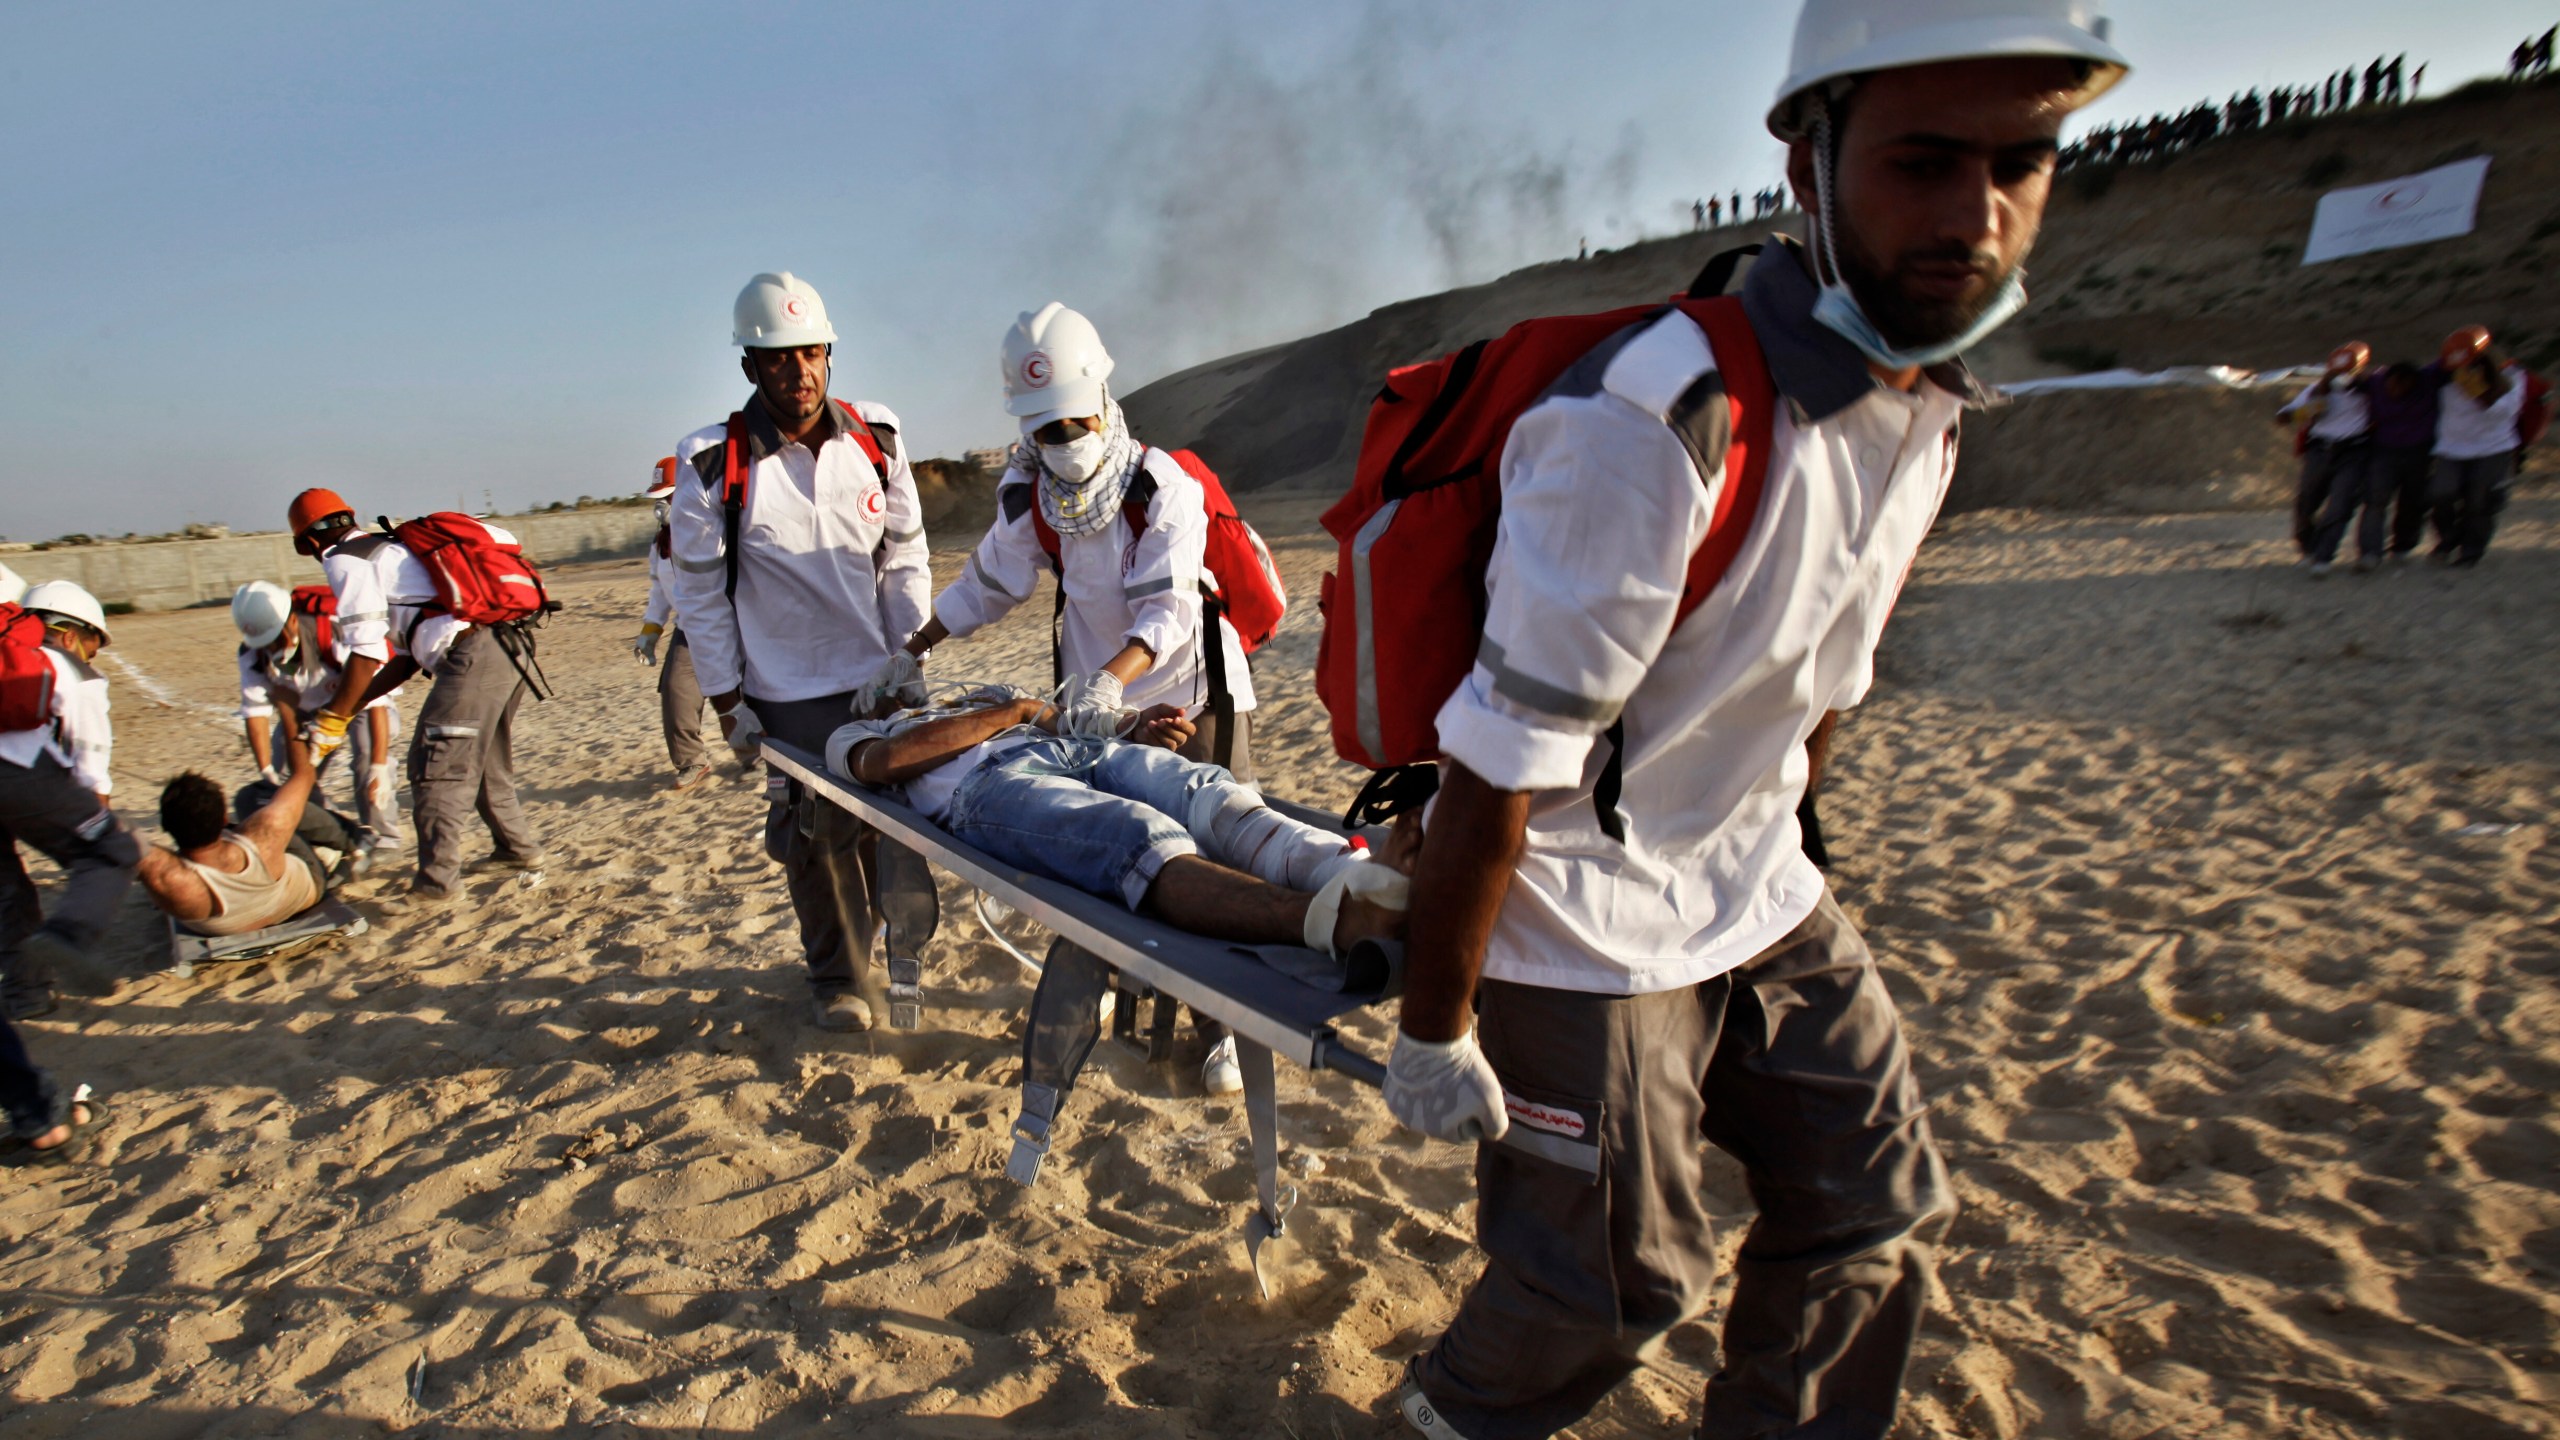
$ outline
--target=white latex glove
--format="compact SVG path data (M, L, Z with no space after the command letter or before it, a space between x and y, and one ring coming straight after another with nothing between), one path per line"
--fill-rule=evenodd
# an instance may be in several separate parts
M916 656L899 647L877 666L855 691L850 713L857 719L870 719L893 710L922 704L925 699L922 665Z
M281 788L289 778L289 773L271 764L260 770L260 778L268 784Z
M1390 1058L1384 1091L1388 1108L1399 1122L1426 1135L1457 1143L1500 1140L1509 1128L1504 1095L1498 1076L1482 1054L1472 1029L1451 1042L1423 1042L1399 1030Z
M391 809L394 792L394 766L390 763L380 763L367 768L364 784L364 796L367 802L378 811Z
M765 727L752 707L742 701L720 717L725 740L740 764L747 767L760 760L760 742L767 732Z
M630 644L633 654L645 665L655 667L657 663L657 649L662 632L660 626L644 625L643 630L633 637Z
M1078 738L1103 739L1119 737L1135 715L1123 705L1123 685L1118 677L1105 669L1069 678L1058 701L1058 733Z

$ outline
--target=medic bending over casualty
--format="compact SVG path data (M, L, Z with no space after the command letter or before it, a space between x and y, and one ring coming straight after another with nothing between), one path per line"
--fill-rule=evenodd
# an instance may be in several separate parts
M1139 442L1105 382L1115 366L1090 321L1054 301L1021 317L1005 338L1001 361L1007 411L1017 419L1022 437L998 486L998 513L960 577L937 597L933 616L873 682L865 697L886 697L917 676L919 658L946 638L964 638L1005 617L1033 593L1043 570L1054 575L1061 596L1055 656L1068 710L1107 713L1123 707L1176 706L1194 723L1184 756L1223 765L1241 782L1252 784L1248 718L1256 703L1245 651L1234 626L1209 608L1202 594L1211 532L1210 497L1203 484L1168 453ZM1201 1071L1204 1090L1213 1095L1241 1092L1242 1076L1232 1037L1223 1024L1194 1012L1195 1023L1208 1049Z
M669 789L682 791L708 777L713 767L704 754L701 721L704 699L692 661L691 650L673 604L673 558L670 512L680 462L672 455L655 462L646 494L651 501L659 526L647 553L650 587L644 606L642 629L631 640L634 657L657 670L662 729L673 774ZM667 649L662 662L658 649L663 637Z
M261 779L273 786L283 786L289 772L282 747L302 733L339 690L350 649L334 623L335 597L324 584L289 591L273 582L252 581L235 591L230 611L242 638L237 657L245 734ZM403 843L391 746L399 731L398 688L364 707L362 724L349 726L347 739L365 850L396 849Z
M1415 925L1385 1100L1407 1126L1479 1147L1477 1231L1486 1267L1399 1397L1407 1421L1431 1436L1542 1437L1574 1424L1708 1304L1716 1257L1704 1193L1703 1142L1743 1164L1759 1213L1744 1241L1697 1435L1878 1440L1889 1431L1954 1200L1892 1000L1872 953L1802 851L1795 810L1819 773L1818 732L1869 692L1881 629L1952 478L1957 421L1977 392L1957 359L2024 304L2021 266L2040 225L2064 120L2125 73L2088 0L1807 0L1768 126L1785 143L1811 246L1772 240L1710 332L1685 306L1636 321L1590 351L1515 419L1499 452L1500 523L1484 579L1489 602L1472 670L1435 712L1442 768L1412 883ZM1692 557L1711 534L1739 542L1695 613L1679 621ZM1759 467L1766 460L1752 521L1739 534L1715 527L1718 496ZM1733 406L1767 383L1782 400Z
M1402 937L1407 883L1397 854L1375 861L1344 838L1279 814L1222 768L1179 755L1197 733L1180 706L1070 710L992 686L950 704L844 725L828 740L826 758L831 771L874 788L896 788L907 803L962 841L1006 862L1101 896L1195 934L1249 944L1298 944L1340 955L1366 939Z
M886 406L829 397L834 331L815 289L786 272L753 276L733 305L733 338L754 391L730 422L706 426L678 443L680 468L671 515L673 596L699 680L741 765L759 760L763 735L815 752L851 713L877 713L857 693L925 619L932 577L919 500L896 416ZM857 992L874 931L863 855L866 830L849 814L779 774L769 778L765 849L783 867L799 926L815 1025L830 1031L866 1031L874 1022L868 1001Z
M261 780L245 787L231 809L239 823L229 825L222 787L200 773L183 773L163 786L159 816L176 849L153 846L144 851L138 876L156 905L183 929L198 935L233 937L288 921L324 900L335 875L360 857L358 827L312 801L319 771L299 738L286 741L292 770L281 785Z
M313 717L308 741L320 759L344 742L352 715L420 672L433 679L407 759L418 835L418 869L410 890L385 905L386 914L440 905L453 898L464 866L461 851L466 827L475 812L490 829L496 852L470 869L522 870L539 867L542 849L523 813L512 772L512 723L529 685L516 657L532 655L532 638L517 625L503 639L498 627L469 623L446 611L434 578L420 559L392 536L361 530L351 506L331 490L312 488L291 501L288 519L297 552L319 559L337 600L336 626L350 653L337 693ZM515 537L492 525L487 534L512 546Z

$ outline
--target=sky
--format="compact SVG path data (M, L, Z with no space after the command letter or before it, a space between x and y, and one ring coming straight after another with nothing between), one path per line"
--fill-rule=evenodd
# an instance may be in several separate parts
M752 273L787 268L820 289L838 334L835 393L891 405L919 457L1005 442L995 357L1014 316L1056 298L1091 315L1117 359L1120 391L1208 359L1340 325L1382 304L1686 226L1691 199L1776 183L1782 156L1760 121L1784 66L1794 11L1671 0L1293 0L814 3L93 4L0 6L0 428L0 538L169 531L195 521L271 530L296 490L330 484L366 513L529 506L640 489L652 460L743 401L729 305ZM2083 120L2097 124L2406 52L2434 95L2501 66L2516 40L2560 20L2560 2L2335 0L2316 8L2210 0L2113 0L2114 36L2137 70Z

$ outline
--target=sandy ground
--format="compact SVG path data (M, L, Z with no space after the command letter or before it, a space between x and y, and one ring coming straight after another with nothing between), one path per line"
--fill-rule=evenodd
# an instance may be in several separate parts
M1299 1249L1282 1296L1256 1301L1238 1239L1250 1186L1240 1106L1198 1100L1192 1057L1160 1070L1105 1050L1035 1191L1000 1177L1026 979L947 899L926 1032L831 1038L806 1027L787 902L757 843L759 792L734 780L670 795L648 676L625 653L645 585L636 562L564 573L544 657L563 695L523 716L520 766L555 860L542 877L474 880L467 904L288 964L144 978L25 1029L39 1060L113 1103L95 1163L72 1173L0 1172L0 1433L35 1437L836 1433L1366 1436L1394 1433L1380 1399L1474 1274L1468 1157L1393 1129L1374 1095L1338 1078L1282 1075ZM2527 500L2486 568L2308 580L2285 568L2276 516L2067 521L1990 511L1948 521L1918 567L1870 705L1844 732L1829 799L1840 894L1886 956L1964 1200L1899 1436L2485 1437L2550 1433L2560 1410L2559 1200L2560 919L2560 499ZM213 610L120 621L117 778L130 816L176 768L247 769L228 710L228 621ZM1348 794L1306 679L1316 628L1309 605L1265 665L1261 763L1276 790L1330 804ZM1590 1437L1682 1432L1716 1343L1702 1323L1574 1433ZM946 651L938 674L1040 679L1044 601L1000 634ZM136 899L115 942L137 973L158 962L161 931ZM1728 1165L1713 1183L1729 1258L1750 1208ZM1303 596L1328 555L1305 531L1276 547ZM1261 504L1276 535L1314 507Z

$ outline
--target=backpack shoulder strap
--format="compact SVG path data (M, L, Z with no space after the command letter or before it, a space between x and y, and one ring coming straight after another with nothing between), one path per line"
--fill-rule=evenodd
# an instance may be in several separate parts
M724 595L733 602L739 580L740 566L739 551L745 495L751 467L746 460L748 429L743 412L733 412L727 421L724 442L722 501L723 510L725 577Z
M1712 481L1720 470L1724 479L1712 499L1709 533L1691 559L1674 625L1701 605L1733 563L1757 516L1766 486L1777 396L1765 359L1739 298L1684 302L1683 307L1705 332L1717 364L1675 402L1669 420L1688 446L1702 476Z
M858 412L852 402L838 399L836 403L848 424L848 433L883 477L887 476L889 469L885 446L875 435L873 427ZM884 425L880 428L893 436L895 432Z
M1133 537L1143 535L1147 528L1149 512L1158 489L1157 481L1147 466L1146 458L1160 452L1143 448L1138 472L1125 489L1122 504L1122 513Z

